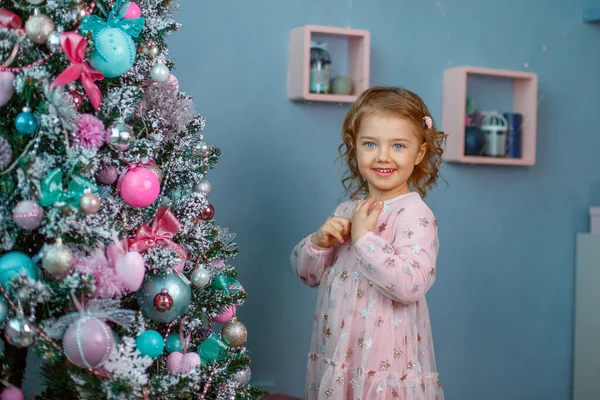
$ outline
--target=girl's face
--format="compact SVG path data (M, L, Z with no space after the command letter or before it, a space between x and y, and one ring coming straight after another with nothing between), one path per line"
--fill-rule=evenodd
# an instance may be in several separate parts
M416 165L421 162L427 151L427 143L422 143L415 133L415 127L407 120L379 113L374 113L364 118L356 140L356 151L359 171L368 184L370 196L376 197L380 200L387 200L402 194L411 192L408 181Z

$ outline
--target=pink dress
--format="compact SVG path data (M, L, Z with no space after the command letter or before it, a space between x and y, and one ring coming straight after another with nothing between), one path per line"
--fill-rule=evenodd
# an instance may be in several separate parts
M295 247L290 259L297 275L310 287L320 285L309 356L305 400L371 400L443 400L444 396L437 372L428 309L424 295L435 282L438 248L437 223L432 212L417 193L412 192L386 201L374 232L369 232L352 245L351 239L327 249L314 246L308 236ZM336 210L336 215L351 218L357 200L341 203Z

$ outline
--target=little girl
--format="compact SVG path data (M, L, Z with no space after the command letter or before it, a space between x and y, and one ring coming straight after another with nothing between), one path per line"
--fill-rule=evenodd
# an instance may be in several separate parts
M352 199L339 205L332 216L318 230L301 241L292 251L291 262L298 276L310 287L320 285L309 359L305 400L368 400L373 399L442 400L444 395L437 375L428 308L424 297L435 281L438 249L437 223L435 217L422 198L437 181L445 135L437 131L426 106L416 94L401 88L374 87L361 94L346 116L342 131L343 143L340 147L340 156L347 161L349 170L342 183Z

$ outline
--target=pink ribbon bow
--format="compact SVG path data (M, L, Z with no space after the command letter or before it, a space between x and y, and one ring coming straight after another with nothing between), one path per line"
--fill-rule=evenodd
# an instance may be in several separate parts
M80 78L85 91L94 109L98 111L102 98L101 91L94 82L100 80L104 79L104 75L101 73L92 69L88 63L84 61L87 45L86 39L82 36L74 32L63 32L60 37L60 43L71 64L67 69L57 76L53 84L55 86L65 85Z
M8 10L4 8L0 8L0 27L16 30L19 30L21 26L21 19L15 14Z
M4 8L0 8L0 28L6 28L14 30L21 34L25 31L21 29L21 25L22 21L17 15L8 10ZM4 61L0 66L0 68L6 68L13 62L16 57L19 47L18 42L13 48L13 49L7 60Z
M178 233L181 228L181 224L167 206L162 206L158 208L151 226L143 224L138 229L133 239L129 239L129 250L142 253L159 245L161 245L174 252L182 259L173 269L179 274L182 274L187 256L186 251L180 246L172 241L172 238Z

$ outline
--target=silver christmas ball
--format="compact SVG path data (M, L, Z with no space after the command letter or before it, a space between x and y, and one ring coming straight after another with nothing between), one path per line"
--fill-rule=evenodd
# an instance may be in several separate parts
M194 155L195 155L202 158L207 157L210 153L211 149L210 145L206 142L202 140L197 143L196 144L194 148Z
M191 280L194 285L198 287L202 288L206 286L210 283L211 278L211 274L210 273L207 269L202 266L200 266L194 270L191 275Z
M39 5L43 3L45 1L43 0L27 0L28 3L32 5Z
M36 8L33 15L29 17L25 24L25 31L28 38L37 44L45 44L49 36L55 29L54 23L50 17L46 15L41 13L39 9Z
M110 147L116 150L123 151L127 149L130 143L133 138L133 129L129 126L125 124L121 123L117 123L110 126L107 130L107 138L106 140Z
M0 172L8 167L12 160L12 149L10 145L6 139L2 136L0 136Z
M147 274L140 288L136 293L137 302L141 310L145 316L157 322L161 322L165 323L173 321L185 313L191 301L191 288L176 274L172 273L167 275L155 274ZM154 299L163 289L167 290L173 301L172 307L167 311L162 312L157 309L154 304Z
M153 67L150 72L150 75L153 80L159 82L166 82L170 76L170 72L169 68L165 65L161 63L156 63Z
M30 321L24 318L22 314L7 321L4 331L4 334L7 342L15 347L22 348L30 346L34 342L36 335L35 325Z
M235 317L230 321L223 326L221 333L223 339L226 344L232 347L240 347L244 345L247 339L247 330L243 323L239 322Z
M193 187L193 191L197 193L202 193L206 195L210 194L211 189L211 185L209 181L205 180L201 180L201 181L195 183Z
M74 265L74 257L70 248L63 244L60 238L54 244L47 246L43 253L42 262L42 267L51 274L55 275L59 274L63 274L69 270Z
M99 196L93 193L86 193L81 197L80 202L80 208L84 214L88 215L97 213L101 206L101 200Z
M245 368L238 371L233 374L233 380L240 385L247 385L250 383L251 377L251 372L250 367L246 366Z
M46 45L51 52L54 52L59 48L60 44L60 33L56 31L53 31L53 32L49 34L47 38Z

